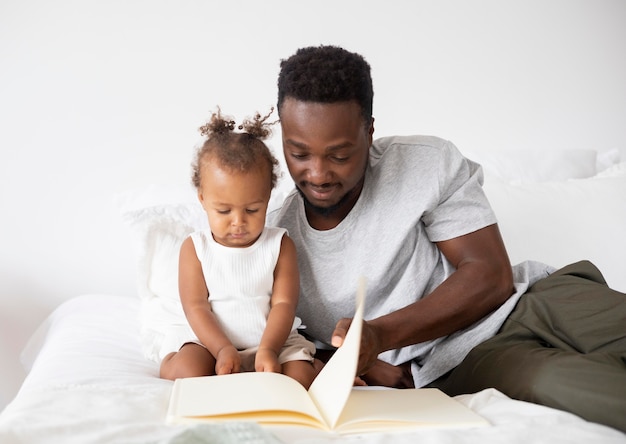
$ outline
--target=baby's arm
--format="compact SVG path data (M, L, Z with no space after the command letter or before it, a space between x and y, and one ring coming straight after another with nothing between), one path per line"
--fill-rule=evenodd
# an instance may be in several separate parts
M299 295L299 275L295 245L288 236L284 235L282 239L279 257L274 272L274 280L270 311L268 316L266 328L263 334L255 360L255 371L262 371L281 372L281 367L278 361L278 355L291 331Z
M179 292L184 312L191 327L202 344L206 347L216 360L215 373L220 374L236 373L240 371L240 358L237 351L219 325L212 311L208 296L208 291L200 263L198 259L192 239L188 237L182 244L179 259Z

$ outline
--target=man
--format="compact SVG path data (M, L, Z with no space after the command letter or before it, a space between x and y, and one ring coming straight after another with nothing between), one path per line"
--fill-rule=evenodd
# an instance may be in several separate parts
M373 91L369 65L362 56L334 46L304 47L282 62L278 82L278 104L285 159L297 189L286 198L282 208L269 215L269 223L287 228L297 247L301 279L301 289L298 310L309 335L321 345L340 346L354 310L354 294L358 276L365 275L368 285L358 375L367 384L400 387L435 385L452 394L475 391L492 385L512 396L570 410L588 418L626 429L626 420L617 415L597 414L583 402L555 401L537 394L534 385L539 378L551 373L515 372L521 360L533 364L529 367L553 370L549 359L531 360L535 352L522 346L518 354L499 353L508 349L511 342L498 343L505 331L497 334L529 287L556 271L547 265L527 262L512 269L493 214L482 189L481 167L463 157L451 143L435 137L411 136L373 140L374 120L372 115ZM618 356L626 357L626 328L613 315L605 343L620 344L611 352L612 376L618 375L617 383L601 389L606 396L598 405L624 409L626 390L626 369ZM611 294L603 299L620 305L621 313L626 313L625 296L606 288L600 275L595 284ZM579 264L574 272L560 271L565 276L597 271L590 263ZM482 342L489 347L475 356L467 354ZM529 343L538 342L532 334Z

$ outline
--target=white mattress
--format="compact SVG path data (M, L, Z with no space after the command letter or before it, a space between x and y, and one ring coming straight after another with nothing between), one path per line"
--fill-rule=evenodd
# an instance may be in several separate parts
M237 425L246 435L223 426L171 426L164 423L172 382L159 379L157 364L147 360L141 354L138 336L139 299L109 295L84 295L64 303L42 324L23 353L23 361L29 373L19 393L0 415L0 443L149 443L172 442L185 433L200 431L204 440L195 442L273 442L316 443L320 442L397 443L566 443L626 443L626 435L608 427L585 421L574 415L538 405L512 400L493 389L454 398L489 420L491 427L457 430L451 429L427 430L405 433L340 436L318 432L289 429L263 429L251 424Z

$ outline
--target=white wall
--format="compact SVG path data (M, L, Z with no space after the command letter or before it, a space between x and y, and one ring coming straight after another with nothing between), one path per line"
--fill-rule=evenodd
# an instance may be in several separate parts
M250 1L172 0L1 0L0 5L0 299L0 408L12 398L23 375L17 357L27 338L44 316L62 301L88 291L134 295L132 254L114 204L115 193L153 183L186 184L198 127L217 105L239 118L268 109L275 102L278 62L301 46L332 42L364 54L374 68L376 135L423 133L449 138L463 150L501 149L620 148L626 159L626 5L623 0L408 0L404 1L322 0L303 2L288 0Z

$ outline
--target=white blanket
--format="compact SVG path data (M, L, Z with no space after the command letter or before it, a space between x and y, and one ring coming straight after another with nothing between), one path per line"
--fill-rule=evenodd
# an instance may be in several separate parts
M64 303L42 324L23 353L23 363L30 371L19 393L0 415L0 443L143 443L194 442L179 434L194 432L189 426L169 426L164 423L172 382L158 379L158 366L141 355L138 334L139 299L108 295L84 295ZM246 433L234 433L223 426L205 426L200 432L204 442L309 443L327 442L390 443L521 443L626 443L626 435L608 427L585 421L574 415L545 407L510 399L496 390L490 389L475 394L459 396L455 398L488 420L493 425L484 428L456 430L452 429L424 430L416 432L341 437L323 432L288 429L261 429L254 425L241 425Z

